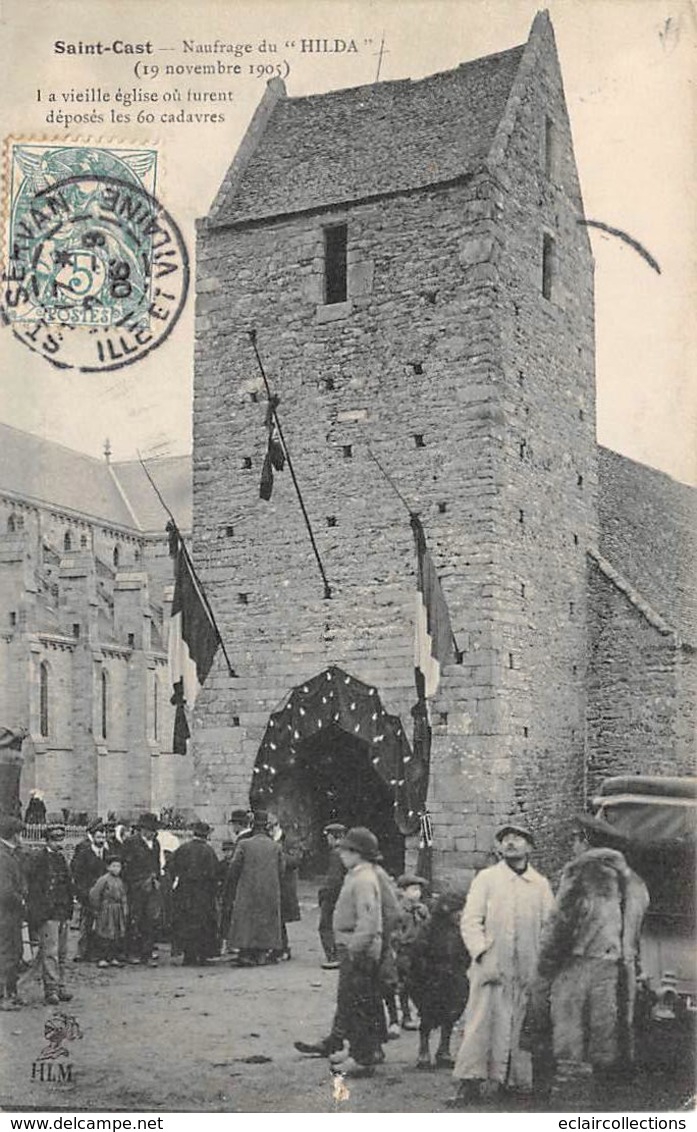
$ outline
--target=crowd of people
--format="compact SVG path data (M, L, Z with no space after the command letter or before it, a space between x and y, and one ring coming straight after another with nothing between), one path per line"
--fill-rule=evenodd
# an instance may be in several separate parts
M319 933L326 969L339 969L335 1009L327 1034L321 1039L294 1043L300 1054L328 1058L334 1072L349 1077L371 1077L385 1057L384 1046L404 1030L419 1030L417 1069L451 1068L457 1088L447 1107L470 1107L499 1094L548 1097L556 1064L591 1062L600 1090L630 1066L639 936L649 897L645 886L617 850L592 847L593 819L578 817L573 824L572 857L562 873L556 898L548 881L529 863L535 839L526 827L509 821L496 832L497 863L479 871L468 888L450 885L435 893L425 877L407 873L395 880L382 868L379 843L371 830L332 822L323 830L329 851L327 874L319 889ZM157 943L165 936L184 965L202 965L221 956L234 965L251 967L292 958L286 924L300 918L296 881L300 860L272 813L233 811L221 860L210 844L210 826L196 822L190 840L168 850L160 846L155 815L141 814L130 831L117 823L92 822L68 863L61 849L66 829L57 822L47 824L41 849L21 848L22 821L0 815L0 973L3 1010L18 1010L23 1005L18 986L23 966L22 925L26 922L47 1005L71 1000L66 978L68 931L75 902L80 909L76 960L105 968L157 964ZM463 1037L453 1057L450 1037L460 1021ZM432 1061L429 1039L436 1029L440 1038Z

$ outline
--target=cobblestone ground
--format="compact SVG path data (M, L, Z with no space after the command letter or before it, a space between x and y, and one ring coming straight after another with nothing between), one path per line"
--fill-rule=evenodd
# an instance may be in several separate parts
M320 969L321 954L316 930L318 914L308 885L301 891L302 922L291 926L292 961L259 969L237 969L222 961L201 969L180 967L162 946L160 967L101 971L92 966L70 965L70 986L75 998L66 1008L77 1018L84 1037L69 1043L73 1082L58 1084L32 1079L32 1065L45 1044L44 1023L57 1009L44 1006L39 983L29 981L23 990L30 1003L22 1012L1 1014L0 1105L3 1110L131 1111L294 1112L440 1112L453 1087L448 1071L416 1072L417 1035L407 1032L387 1046L387 1060L372 1079L346 1083L345 1089L330 1074L325 1060L303 1058L293 1048L294 1038L315 1039L328 1031L338 974ZM692 1102L692 1049L684 1037L664 1033L650 1057L651 1066L609 1106L626 1111L681 1109ZM571 1078L556 1083L553 1108L561 1112L589 1111L588 1080Z

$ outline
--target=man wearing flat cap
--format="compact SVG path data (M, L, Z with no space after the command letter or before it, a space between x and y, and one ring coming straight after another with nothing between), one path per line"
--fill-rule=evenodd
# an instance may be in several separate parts
M157 965L153 952L157 930L162 918L160 847L156 834L159 824L157 817L151 813L145 813L133 820L137 830L124 840L122 849L123 877L127 889L130 914L129 936L130 950L129 962L137 964Z
M320 912L319 927L320 940L325 954L325 961L320 965L325 969L339 968L339 964L332 925L332 918L346 872L337 847L346 833L346 826L338 822L332 822L325 826L323 832L329 847L329 856L327 873L318 892L318 900Z
M88 824L86 837L75 848L71 862L70 869L75 891L80 907L79 933L76 961L87 962L98 958L94 935L94 914L90 902L89 893L94 884L106 871L106 828L100 819L95 819Z
M534 985L542 930L553 906L553 895L549 882L528 863L535 839L526 827L511 820L499 828L495 836L501 860L478 873L471 885L461 917L461 936L473 962L469 970L470 996L464 1019L464 1037L456 1059L454 1074L459 1090L448 1107L463 1107L478 1100L483 1083L494 1094L502 1088L513 1091L531 1092L532 1086L532 1061L530 1053L520 1048L520 1039L531 990Z
M218 858L207 840L212 829L207 823L199 821L192 826L193 839L179 846L172 855L168 867L175 884L173 892L174 920L177 926L177 942L183 953L183 965L200 965L217 953L217 914L216 901L218 885Z

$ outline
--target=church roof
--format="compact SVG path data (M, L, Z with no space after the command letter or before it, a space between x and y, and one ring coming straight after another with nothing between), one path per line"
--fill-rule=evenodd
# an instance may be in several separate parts
M190 531L192 526L192 462L190 454L156 459L146 461L148 469L165 501L182 531ZM144 472L139 461L113 462L112 467L120 485L125 494L138 522L139 529L149 531L161 531L166 524L167 516Z
M0 491L59 509L65 509L102 522L128 528L136 532L159 532L164 530L167 517L138 461L110 463L0 422ZM192 522L191 456L179 456L148 461L149 470L183 531L190 531Z
M298 98L279 97L256 138L254 122L245 140L249 155L231 169L211 215L215 223L239 223L424 187L473 173L484 163L502 118L525 47L519 46L422 79L386 82Z

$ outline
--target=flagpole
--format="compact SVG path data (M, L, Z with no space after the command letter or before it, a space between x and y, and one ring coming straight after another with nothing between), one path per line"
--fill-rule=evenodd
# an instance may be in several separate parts
M188 566L199 597L208 615L227 665L230 678L237 678L237 674L232 665L209 601L201 582L196 572L193 562L179 530L174 516L165 501L139 452L137 452L138 459L149 481L169 519L178 540L178 544L183 554Z
M367 451L369 456L376 465L385 479L404 506L409 514L410 520L418 519L418 513L413 510L392 479L370 448L368 446ZM456 654L456 663L462 664L463 660L463 655L451 625L451 635Z
M257 345L257 331L253 329L248 332L264 384L270 409L288 465L289 470L308 532L311 544L323 582L325 599L331 599L332 594L319 553L310 521L283 433L282 427L276 410L274 397L271 392L270 385L261 360Z

